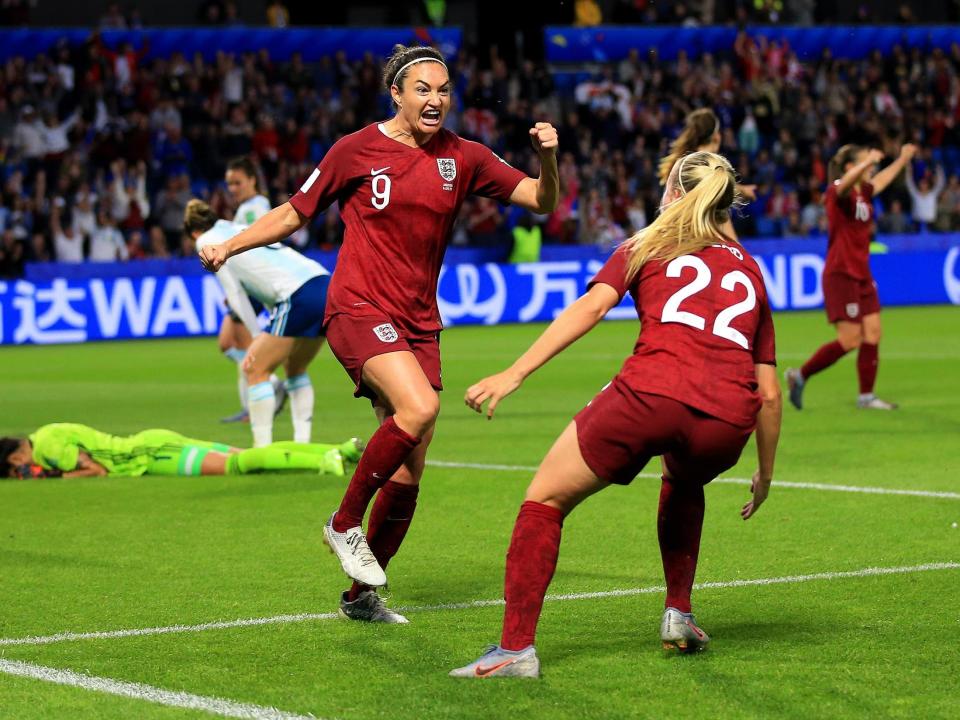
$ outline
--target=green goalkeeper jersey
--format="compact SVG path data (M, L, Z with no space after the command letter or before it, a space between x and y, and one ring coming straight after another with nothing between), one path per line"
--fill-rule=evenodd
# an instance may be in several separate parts
M159 429L146 430L129 437L120 437L101 432L85 425L69 423L56 423L43 426L29 437L32 444L34 461L45 468L68 472L77 469L79 451L83 451L106 469L109 475L137 476L154 471L158 461L177 458L184 448L193 447L223 451L228 450L228 446L190 439L172 431ZM172 467L176 470L176 462Z

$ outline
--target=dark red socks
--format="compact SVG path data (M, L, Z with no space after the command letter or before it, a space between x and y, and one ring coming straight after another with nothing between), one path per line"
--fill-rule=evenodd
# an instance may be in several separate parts
M847 353L839 342L835 340L820 347L801 368L800 372L805 380L827 368L836 362Z
M696 571L705 506L703 486L698 483L682 483L663 478L662 482L657 522L658 536L667 589L666 605L686 613L691 611L690 599Z
M415 438L398 427L392 416L387 418L370 439L362 455L333 521L333 529L338 532L344 532L350 528L361 525L363 517L374 494L387 483L412 451L420 443L420 438Z
M542 609L543 601L557 564L564 514L559 510L543 504L527 501L522 504L515 524L507 557L505 580L505 592L506 604L501 642L501 647L508 650L519 650L533 644L537 625Z
M368 544L382 569L386 568L390 560L397 552L407 532L416 508L419 486L402 484L389 480L378 492L369 518L367 536ZM371 588L354 582L348 594L348 601L352 602L364 591Z
M873 392L878 370L878 345L864 342L860 346L857 361L857 367L860 390L860 394L869 394Z

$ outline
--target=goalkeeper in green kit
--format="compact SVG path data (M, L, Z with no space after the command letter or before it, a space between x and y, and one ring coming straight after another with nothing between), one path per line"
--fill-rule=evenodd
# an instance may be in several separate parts
M146 430L128 437L113 436L84 425L69 423L57 423L42 426L26 438L0 438L0 478L77 477L161 475L197 476L204 475L242 475L263 472L313 472L338 476L344 476L344 460L357 462L363 448L362 442L355 438L338 445L286 442L278 442L264 447L244 450L220 443L191 439L169 430L161 429Z

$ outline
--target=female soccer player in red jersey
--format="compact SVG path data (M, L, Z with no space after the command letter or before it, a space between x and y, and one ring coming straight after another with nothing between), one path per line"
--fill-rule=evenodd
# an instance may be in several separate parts
M516 520L507 559L505 587L506 607L501 642L478 660L450 673L457 677L539 676L539 663L533 643L543 600L556 566L563 520L582 500L611 484L628 484L654 456L663 456L663 475L658 516L658 534L667 587L666 607L660 627L663 645L685 650L702 649L710 639L695 623L690 604L704 511L703 486L735 463L755 426L760 466L753 479L753 496L740 513L749 519L766 499L772 478L781 414L780 390L775 368L774 331L762 277L756 262L724 232L736 194L734 172L724 157L703 151L682 157L670 174L660 217L618 249L589 285L588 292L566 310L509 369L468 388L465 402L479 413L487 400L489 418L502 399L519 388L527 376L596 325L629 292L634 300L642 328L633 351L615 378L568 425L538 468Z
M863 409L894 410L898 405L878 398L873 392L878 369L878 347L881 337L880 302L869 264L869 250L873 225L872 197L887 188L910 161L916 152L914 144L902 145L899 157L874 175L875 166L883 157L882 151L850 145L841 147L830 163L828 187L825 196L828 225L828 249L822 284L828 321L836 327L837 339L819 348L800 369L789 368L785 373L791 403L798 409L802 409L803 390L807 381L814 375L831 366L847 353L859 347L857 366L860 392L856 407Z
M708 108L700 108L686 115L684 127L679 136L671 143L669 154L660 160L658 169L660 183L665 189L670 174L679 159L688 154L702 151L719 153L722 141L721 126L720 120L714 111ZM756 185L738 185L738 191L740 195L751 201L756 199ZM728 234L732 233L732 228L727 228Z
M206 267L216 271L229 256L285 238L336 200L347 230L328 292L324 327L330 348L356 384L356 395L371 398L381 425L370 439L340 506L324 526L324 538L355 585L341 597L341 612L350 618L386 622L407 622L402 616L387 609L373 588L386 584L384 568L396 552L409 527L439 406L441 385L439 335L442 327L436 302L437 283L442 260L456 218L466 195L475 194L513 203L538 213L552 213L558 200L557 133L549 123L536 123L529 134L542 163L540 177L534 180L507 164L485 146L464 140L441 126L450 107L451 82L442 54L431 48L398 46L385 66L384 81L397 111L390 120L367 127L338 141L293 197L223 245L205 247L201 256ZM362 519L375 493L366 536L361 530Z

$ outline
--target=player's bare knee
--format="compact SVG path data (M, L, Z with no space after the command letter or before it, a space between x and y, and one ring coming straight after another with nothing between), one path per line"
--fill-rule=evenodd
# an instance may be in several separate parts
M428 395L417 396L409 400L396 410L395 421L400 427L420 438L433 427L439 414L439 399L432 393Z
M847 333L841 333L838 338L838 340L842 348L847 352L857 349L862 344L863 336L861 332L851 332Z

